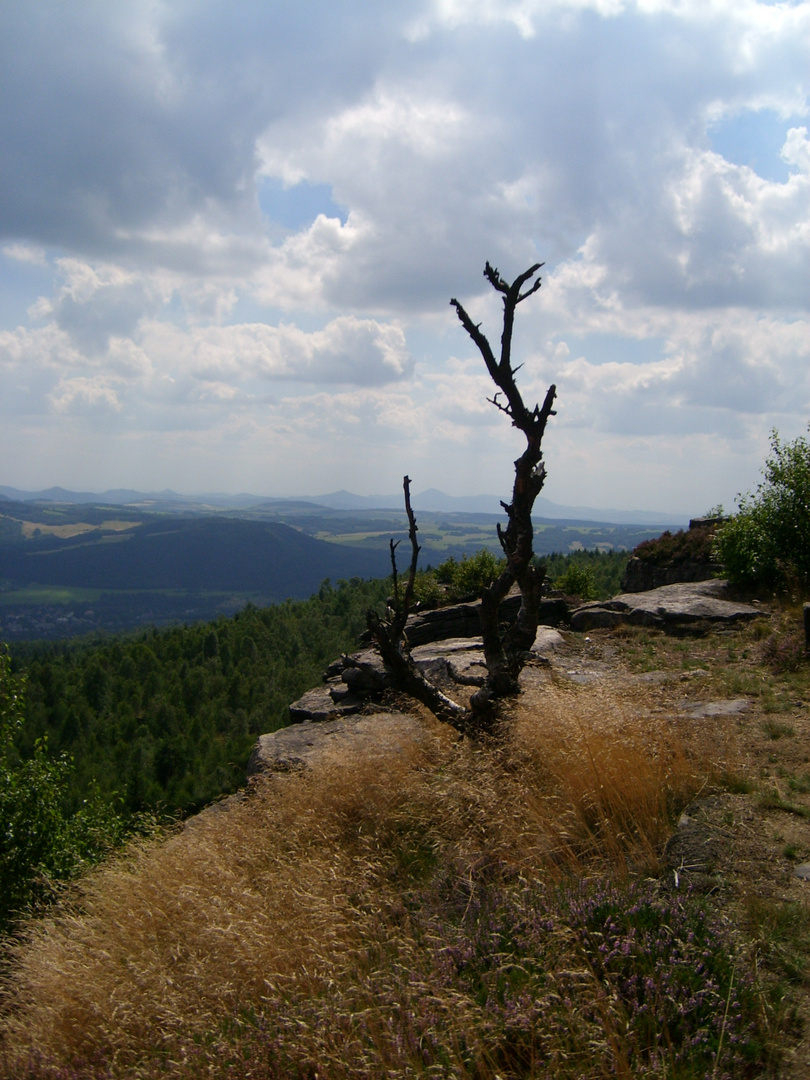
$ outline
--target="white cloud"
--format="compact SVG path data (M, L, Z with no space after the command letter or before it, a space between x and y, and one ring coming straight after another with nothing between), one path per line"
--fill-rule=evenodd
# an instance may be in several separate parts
M84 415L91 415L96 412L120 411L121 407L115 388L102 378L89 378L80 376L62 380L50 396L53 407L57 413L78 413Z
M770 4L748 0L429 0L417 4L315 3L314 9L279 5L156 5L138 0L98 11L45 1L46 16L34 21L24 6L5 6L0 27L0 275L0 397L14 432L33 416L50 416L56 433L79 413L108 434L104 458L127 457L138 439L178 437L169 461L188 475L210 458L197 441L206 430L235 471L272 445L276 482L318 475L327 455L401 474L411 463L481 485L502 475L488 458L510 452L512 434L489 404L487 378L446 302L458 295L496 341L500 302L480 277L485 258L509 276L545 258L543 289L519 311L516 343L530 397L559 382L559 415L550 434L583 466L614 485L618 504L650 468L647 491L660 492L677 439L688 431L726 477L720 456L755 474L767 425L794 427L807 399L807 283L810 278L810 145L807 134L810 2ZM763 112L772 115L777 182L756 171L757 153L721 156L712 137L719 123ZM332 210L290 223L261 214L261 185L268 177L328 193ZM298 457L279 450L264 422L302 446ZM28 452L59 444L39 431ZM573 491L579 481L562 461L557 468Z
M25 263L41 267L47 265L47 260L45 250L38 246L25 243L14 243L4 245L1 250L6 257Z
M353 383L369 386L380 385L406 377L413 368L401 326L346 316L331 321L321 330L308 333L293 325L242 324L222 327L210 326L183 332L168 324L155 322L144 327L142 348L165 371L174 369L210 381L243 381L255 377L265 380L311 383Z

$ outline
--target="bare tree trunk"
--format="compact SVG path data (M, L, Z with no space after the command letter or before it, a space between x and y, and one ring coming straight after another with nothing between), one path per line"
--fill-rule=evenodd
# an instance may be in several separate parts
M397 543L390 542L394 587L393 605L386 620L369 611L368 622L384 661L400 688L424 703L441 719L466 732L485 728L493 718L495 701L518 691L518 678L536 636L545 568L533 566L533 528L530 514L546 477L540 448L556 394L556 386L549 387L542 407L527 408L514 380L517 369L510 364L515 307L538 290L541 282L538 276L525 291L521 291L543 264L535 264L509 285L487 261L484 274L492 286L503 295L504 312L500 360L496 358L488 340L456 299L451 300L461 323L481 353L497 390L491 401L526 436L526 449L515 462L515 476L511 503L501 502L507 516L506 529L497 524L498 537L507 561L503 573L483 592L481 617L487 676L483 686L473 695L469 711L450 699L420 673L411 658L405 627L411 607L418 557L417 526L410 502L410 480L406 475L403 484L411 547L410 570L404 594L400 590L395 557ZM516 621L503 632L499 622L499 606L516 582L523 600Z
M555 385L549 387L542 406L527 409L515 382L516 369L511 365L511 347L516 306L539 289L541 282L539 276L525 292L521 291L543 264L535 264L509 285L487 261L484 276L503 297L504 311L500 361L496 358L489 341L455 298L451 301L463 326L481 353L497 390L491 402L508 416L526 438L526 449L515 462L515 477L511 503L501 503L507 515L506 530L498 526L498 537L507 561L505 571L482 595L482 626L485 657L488 674L484 686L473 696L471 707L483 719L497 699L517 692L519 675L536 634L540 601L545 574L544 568L533 566L533 530L531 515L534 503L543 486L545 475L541 446L548 418L554 414ZM505 633L501 634L498 618L499 605L516 581L523 599L517 619ZM498 400L502 392L506 404Z

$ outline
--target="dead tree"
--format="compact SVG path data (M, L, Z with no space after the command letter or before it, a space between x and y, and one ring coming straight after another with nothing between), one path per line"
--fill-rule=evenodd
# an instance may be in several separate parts
M394 678L397 687L424 703L439 718L464 731L467 727L467 710L444 694L418 670L412 658L405 630L407 619L411 609L415 579L420 548L416 536L418 530L410 501L410 478L405 475L403 483L405 505L409 526L409 538L411 546L411 558L407 582L403 591L400 585L396 561L396 552L399 542L389 541L393 580L393 594L385 620L371 609L367 616L368 626L378 645L382 659Z
M410 609L419 550L416 521L410 505L409 478L405 476L404 489L411 553L409 576L404 592L399 588L395 555L397 545L391 540L391 555L394 578L393 605L385 621L370 613L369 625L379 645L382 657L400 687L427 705L440 717L462 730L475 730L489 725L496 701L518 691L518 678L536 636L545 569L533 564L533 528L530 513L546 478L541 446L556 394L556 386L550 385L542 406L526 407L514 379L519 368L512 367L511 348L516 306L540 289L541 279L535 276L543 264L535 264L509 285L487 261L483 275L502 296L504 308L500 355L497 359L489 341L456 298L450 301L461 323L480 352L497 389L491 401L526 438L526 449L515 462L515 475L511 503L501 503L507 517L506 527L497 526L497 534L507 562L501 575L483 592L481 618L487 675L483 687L472 697L469 711L451 700L421 675L411 659L405 628ZM498 616L500 603L517 583L522 600L517 619L509 626L502 626Z
M534 503L544 484L545 474L541 446L549 416L554 415L555 384L548 388L542 407L527 408L514 380L519 368L512 367L511 352L514 318L517 305L540 289L541 279L535 276L543 264L535 264L509 285L487 261L483 274L493 287L502 294L504 308L500 360L496 358L488 340L457 300L450 300L463 326L481 353L493 381L498 389L490 401L505 414L526 439L526 449L515 462L515 476L511 503L501 502L507 516L506 530L497 524L498 537L506 559L506 569L483 593L481 618L485 658L488 674L484 685L470 703L475 712L487 712L494 700L517 692L519 674L536 635L545 568L533 565L533 529L531 515ZM499 627L498 607L515 582L519 586L522 600L517 620L502 634ZM502 393L506 403L499 400Z

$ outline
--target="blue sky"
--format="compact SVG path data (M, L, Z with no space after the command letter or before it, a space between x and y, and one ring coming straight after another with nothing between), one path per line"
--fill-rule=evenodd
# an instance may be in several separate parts
M344 487L363 494L396 490L407 471L417 491L436 486L453 494L506 493L519 440L493 406L482 363L448 305L456 295L497 343L500 304L481 276L487 258L509 278L542 260L542 290L519 309L515 345L525 397L541 400L550 381L558 386L558 412L546 433L547 497L568 504L699 513L756 486L772 427L789 439L805 432L810 418L810 106L810 2L758 4L752 0L422 0L234 3L172 0L110 4L43 2L0 7L0 483L14 486L313 494Z

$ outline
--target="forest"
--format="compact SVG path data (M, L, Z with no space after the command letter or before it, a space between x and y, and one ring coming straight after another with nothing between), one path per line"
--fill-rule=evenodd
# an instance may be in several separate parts
M118 797L127 815L147 808L184 816L243 784L246 760L257 735L288 723L288 704L319 680L326 665L343 651L353 649L365 625L365 611L385 599L388 581L352 579L332 585L327 579L308 601L291 601L261 609L250 605L230 618L86 642L20 643L13 648L13 671L26 674L27 720L17 744L21 757L31 756L37 739L46 738L52 754L66 753L75 761L70 788L70 807L78 806L91 785L97 785L104 798Z

